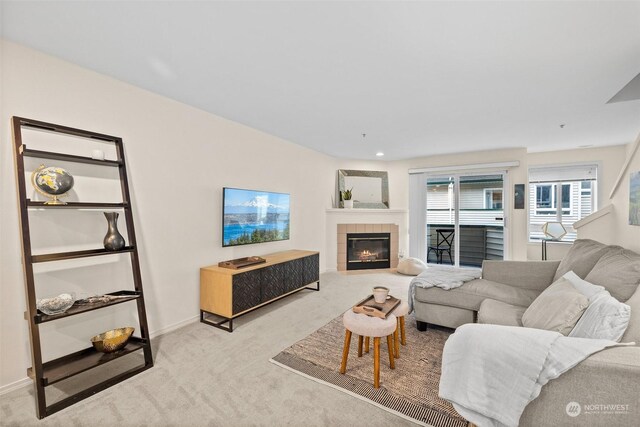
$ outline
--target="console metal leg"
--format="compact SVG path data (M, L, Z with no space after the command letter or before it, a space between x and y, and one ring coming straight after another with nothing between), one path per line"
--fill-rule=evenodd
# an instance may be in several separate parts
M312 290L316 291L320 291L320 281L318 281L316 282L316 286L315 288L311 287L305 287L304 289Z
M222 316L217 316L222 318L223 320L216 322L212 320L205 317L205 311L201 310L200 313L200 322L224 330L228 332L233 332L233 318L229 318ZM228 323L228 326L222 326L226 323Z

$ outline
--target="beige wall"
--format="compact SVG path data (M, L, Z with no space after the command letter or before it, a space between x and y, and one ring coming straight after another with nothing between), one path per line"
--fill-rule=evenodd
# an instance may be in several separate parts
M283 140L12 43L2 43L2 66L0 178L2 182L0 230L1 296L0 321L0 387L22 380L30 363L27 324L22 317L25 308L10 122L10 116L22 116L123 137L127 156L149 322L151 333L166 330L194 319L199 311L199 268L222 260L295 248L323 251L325 210L330 207L335 169L331 158ZM224 185L291 193L291 240L236 248L221 248L221 190ZM45 357L53 357L66 349L86 347L90 337L127 318L122 306L95 312L100 321L91 322L92 313L45 324L58 342L46 342ZM74 282L93 279L87 268L79 266L61 277L61 272L46 272L58 285L81 286ZM96 218L100 236L98 245L106 229L104 218ZM49 294L54 289L44 287L39 291Z
M541 259L540 243L528 243L528 209L513 210L513 184L528 183L528 168L532 166L589 162L598 162L601 166L599 170L599 206L604 206L609 203L608 198L609 193L624 161L627 146L620 145L599 148L587 148L549 152L529 153L523 148L482 151L426 157L394 162L371 162L343 161L339 163L341 168L360 169L380 169L389 171L391 206L398 209L408 209L408 170L412 168L443 167L511 161L518 161L520 166L508 169L510 213L510 226L508 239L509 247L509 258L516 260ZM628 235L634 235L635 228L630 226L620 228L616 225L622 221L620 212L613 225L602 224L594 226L612 242L627 243L627 246L633 246ZM548 244L548 259L560 259L569 248L569 244ZM618 193L617 203L622 202L621 197ZM626 191L628 196L628 190L621 188L619 193ZM624 184L628 187L628 176Z
M624 149L625 160L631 158L631 161L621 180L620 184L611 200L609 196L613 187L613 182L608 186L603 189L603 205L609 204L613 204L613 212L600 218L599 218L579 229L578 234L580 238L590 238L609 244L616 244L640 252L640 225L629 225L629 195L630 173L640 171L640 149L633 153L634 144L628 144ZM616 173L616 178L620 171L620 167Z

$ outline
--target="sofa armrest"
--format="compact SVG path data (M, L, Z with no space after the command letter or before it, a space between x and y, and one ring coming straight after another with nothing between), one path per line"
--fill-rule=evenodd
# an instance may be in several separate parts
M617 347L606 349L591 356L559 377L551 381L543 387L539 396L527 406L520 420L520 427L529 426L579 426L590 425L623 426L635 425L640 417L640 386L637 381L640 376L640 347ZM567 407L572 401L580 405L580 413L577 417L567 415Z
M542 291L552 283L554 276L559 265L560 261L506 261L484 260L482 268L482 277L488 280L521 288L538 290Z

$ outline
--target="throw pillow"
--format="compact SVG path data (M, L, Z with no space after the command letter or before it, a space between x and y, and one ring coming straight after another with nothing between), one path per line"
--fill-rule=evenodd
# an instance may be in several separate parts
M622 342L628 343L629 342L635 342L636 345L640 345L640 286L638 288L632 296L632 297L625 302L631 309L631 313L629 325L625 333L622 338Z
M640 255L632 251L618 247L617 250L608 252L603 255L584 279L591 283L604 286L611 294L615 298L623 302L627 301L634 293L640 284Z
M595 285L582 279L576 275L573 271L571 271L561 276L566 279L580 292L588 298L590 302L592 301L594 296L606 291L603 286Z
M538 296L524 313L522 317L522 324L525 327L549 330L558 332L566 336L574 327L589 304L587 298L581 293L566 279L561 277Z
M598 261L610 248L602 243L588 239L577 239L573 244L558 266L554 279L557 280L569 271L574 271L579 277L584 278L591 270Z
M580 278L572 272L568 272L563 277L568 280L575 288L589 299L589 305L574 328L569 334L570 337L575 337L597 339L605 339L619 342L628 327L630 320L631 308L627 305L622 303L617 300L602 286L595 285Z

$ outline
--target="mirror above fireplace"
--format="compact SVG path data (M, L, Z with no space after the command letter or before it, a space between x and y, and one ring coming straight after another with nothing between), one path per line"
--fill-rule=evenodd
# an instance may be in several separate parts
M354 204L354 208L385 209L389 208L388 172L384 171L350 170L340 169L338 172L338 195L339 207L343 207L341 196L342 192L346 190L352 189Z

